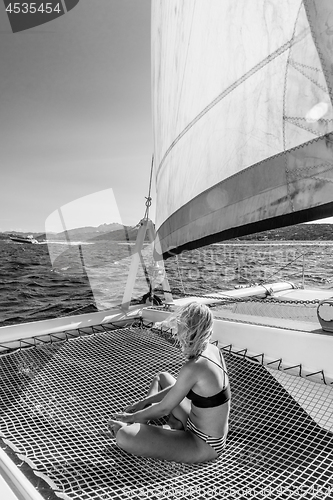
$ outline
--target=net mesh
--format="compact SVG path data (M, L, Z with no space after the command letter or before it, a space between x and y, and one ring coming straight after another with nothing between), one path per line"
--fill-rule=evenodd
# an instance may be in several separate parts
M107 421L110 414L121 410L130 403L144 396L152 376L158 371L167 370L176 376L183 361L182 355L177 346L158 332L149 329L127 328L116 330L106 327L86 329L84 333L94 333L69 340L23 349L0 357L1 388L1 438L6 449L24 462L24 471L37 479L37 485L44 497L87 500L140 498L161 499L185 498L192 499L253 498L298 499L333 498L333 409L332 388L306 381L306 386L294 384L296 377L265 368L260 363L229 352L224 353L229 372L232 395L230 427L226 448L220 458L209 463L191 465L134 457L120 450L107 431ZM308 410L312 404L318 419L311 418ZM50 485L47 489L38 477Z
M252 322L256 324L264 324L270 326L276 326L276 319L282 318L288 328L295 329L304 330L303 322L313 323L313 329L319 326L317 315L317 309L318 303L314 303L304 304L303 302L291 301L287 304L281 301L266 299L265 301L258 299L240 300L236 302L231 301L227 304L214 306L214 316L220 319L241 321L243 318L247 322ZM301 323L297 326L296 322Z

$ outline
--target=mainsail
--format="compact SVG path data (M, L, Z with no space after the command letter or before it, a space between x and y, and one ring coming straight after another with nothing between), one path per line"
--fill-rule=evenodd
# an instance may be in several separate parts
M333 85L333 5L331 0L273 0L267 3L260 0L153 0L152 5L152 66L153 108L157 202L156 224L164 256L218 241L263 230L322 218L333 214L333 113L332 109Z

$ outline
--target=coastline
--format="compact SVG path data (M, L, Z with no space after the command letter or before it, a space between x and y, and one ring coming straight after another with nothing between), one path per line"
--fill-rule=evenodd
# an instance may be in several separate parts
M224 243L228 242L233 243L249 241L329 241L333 241L333 224L299 224L280 228L268 230L262 232L244 236L230 240L225 240ZM79 240L84 242L95 243L102 241L127 242L135 242L138 231L138 227L125 227L123 228L101 233L98 228L83 228L70 230L67 232L70 240L75 241ZM46 241L46 233L5 231L7 232L0 232L0 240L7 240L11 234L15 233L21 236L26 236L30 234L39 241ZM54 240L64 241L64 233L54 234Z

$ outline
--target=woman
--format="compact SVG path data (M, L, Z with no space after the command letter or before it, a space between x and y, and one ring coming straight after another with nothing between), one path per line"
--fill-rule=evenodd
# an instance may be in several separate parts
M213 326L213 317L209 307L198 303L190 303L177 312L177 336L186 360L176 380L168 371L157 374L154 378L146 398L127 408L126 412L115 415L109 422L109 428L113 433L120 448L135 455L185 463L195 463L207 461L217 458L224 448L228 429L228 420L230 408L230 392L228 376L223 358L218 348L210 343ZM170 414L168 426L147 425L147 421L159 418Z

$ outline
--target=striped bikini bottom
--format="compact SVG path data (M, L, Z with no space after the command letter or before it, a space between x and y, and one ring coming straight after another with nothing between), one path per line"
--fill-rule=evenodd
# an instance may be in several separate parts
M225 447L226 443L226 436L216 438L208 435L199 430L193 423L190 418L189 419L188 417L186 430L190 431L201 439L208 444L216 451L218 455L220 455Z

